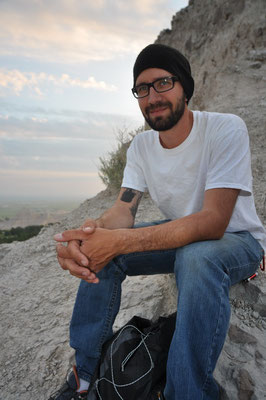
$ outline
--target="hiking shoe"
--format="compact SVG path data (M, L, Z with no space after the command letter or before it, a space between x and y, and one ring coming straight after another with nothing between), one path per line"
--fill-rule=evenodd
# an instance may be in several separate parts
M73 369L68 376L66 381L60 389L56 392L50 396L49 400L73 400L86 399L87 395L88 395L88 391L76 392L80 385L79 380L75 366L73 366Z

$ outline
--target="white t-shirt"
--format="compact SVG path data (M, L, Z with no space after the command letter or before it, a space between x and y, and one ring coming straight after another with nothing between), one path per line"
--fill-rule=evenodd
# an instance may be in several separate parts
M140 133L133 140L127 152L127 159L122 186L144 192L148 190L152 199L166 217L172 220L200 211L203 205L204 193L207 189L220 188L230 188L241 189L226 232L249 231L261 244L266 250L266 232L256 213L252 191L252 178L250 157L249 140L247 129L243 120L235 115L206 112L193 111L194 120L192 129L189 135L181 145L171 149L163 148L160 142L158 132L151 130Z

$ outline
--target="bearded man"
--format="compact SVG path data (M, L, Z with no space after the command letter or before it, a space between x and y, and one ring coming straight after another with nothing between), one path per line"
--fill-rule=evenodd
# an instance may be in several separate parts
M70 343L76 352L76 366L67 383L52 399L86 398L90 382L101 353L102 344L112 336L112 326L120 307L121 285L127 275L174 273L178 290L178 301L176 325L169 352L167 367L167 380L164 394L165 400L215 400L219 398L219 389L213 377L213 372L225 340L230 318L229 290L231 286L255 273L263 257L263 250L266 246L266 233L256 213L252 191L252 181L248 132L245 123L236 115L194 111L188 108L189 101L193 94L194 84L189 63L185 57L175 49L161 44L152 44L143 49L136 59L133 72L134 82L132 91L138 102L141 112L151 129L136 136L129 147L121 190L114 205L96 220L88 219L80 229L66 231L55 236L56 241L68 243L66 247L59 243L57 247L58 259L61 267L81 279L70 328ZM135 214L144 191L149 192L154 202L165 216L165 220L134 226Z

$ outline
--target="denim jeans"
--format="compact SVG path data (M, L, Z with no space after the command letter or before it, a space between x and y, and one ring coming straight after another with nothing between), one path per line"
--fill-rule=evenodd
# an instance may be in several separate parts
M229 291L230 286L249 277L256 271L263 256L263 250L258 241L253 238L249 232L244 231L235 233L225 233L222 239L197 242L175 249L133 253L116 257L97 275L101 281L97 284L91 284L81 281L77 296L70 327L70 344L76 351L76 360L78 373L81 378L90 381L100 356L103 343L113 335L112 326L120 307L121 291L121 285L126 276L159 274L166 273L175 273L178 295L176 328L169 351L167 367L167 381L164 394L167 400L213 400L219 398L218 388L213 377L213 372L225 340L229 324L230 314ZM162 223L167 221L157 221L152 224Z

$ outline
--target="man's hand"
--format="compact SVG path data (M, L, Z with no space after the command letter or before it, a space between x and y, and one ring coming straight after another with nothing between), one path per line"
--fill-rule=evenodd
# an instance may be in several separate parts
M55 235L55 240L62 242L70 242L77 241L79 244L81 241L80 250L83 256L85 255L89 261L89 267L90 271L96 273L100 271L106 264L119 254L119 243L118 236L116 233L117 231L99 228L96 228L93 234L89 233L84 229L79 229L66 231L59 235ZM64 258L68 255L67 250L63 245L59 250L60 257ZM67 269L73 269L74 274L76 276L76 272L73 268L73 259L68 264Z
M60 243L56 247L58 261L63 270L69 270L70 274L79 278L87 281L90 283L98 283L99 281L95 274L89 270L89 261L87 257L81 252L80 247L80 240L70 240L66 247ZM88 235L92 234L97 226L97 221L89 219L84 222L81 228ZM59 234L54 237L56 241L62 241L62 235Z
M94 269L96 273L101 269L118 253L116 244L112 250L111 248L114 241L114 233L109 234L111 229L112 233L116 230L132 228L139 203L143 193L133 189L123 187L120 191L119 195L114 205L103 213L97 220L87 219L79 230L66 231L63 235L55 235L54 239L60 242L67 242L66 247L61 244L57 245L57 255L60 266L64 269L69 271L72 275L90 282L97 282L99 281L95 274L89 270ZM104 231L108 231L108 244L103 232L101 235L101 240L97 243L98 236L94 232L96 228L105 228ZM106 249L110 245L109 253L101 254L100 251L104 247ZM86 242L87 238L95 238L91 241ZM81 248L81 241L84 241ZM118 235L118 231L116 231L116 236Z

